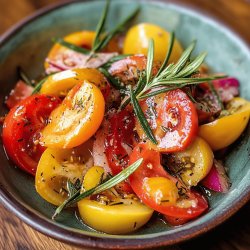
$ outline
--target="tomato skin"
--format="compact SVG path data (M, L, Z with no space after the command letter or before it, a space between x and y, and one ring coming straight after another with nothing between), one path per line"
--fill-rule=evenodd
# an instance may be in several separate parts
M183 150L189 146L194 139L197 134L198 130L198 119L196 110L194 105L186 94L186 93L179 89L171 91L149 98L141 102L141 106L144 113L149 122L158 144L154 145L153 143L149 142L150 147L156 150L167 153L179 151ZM141 127L138 121L136 124L137 131L140 137L146 139L144 132Z
M109 132L105 139L105 152L108 162L108 164L111 170L113 175L120 173L124 168L128 166L129 156L128 148L133 144L133 130L135 126L135 120L133 115L127 110L123 110L116 114L111 118ZM125 193L131 193L133 192L128 182L125 181L118 184L118 189ZM127 149L123 147L127 144Z
M147 205L157 211L163 214L173 217L189 219L195 218L208 209L208 204L206 200L202 195L197 192L191 190L187 190L185 194L186 198L180 202L174 205L170 205L165 202L157 203L156 200L152 199L147 191L143 188L146 180L152 177L163 177L173 181L180 191L183 186L180 181L175 178L171 176L165 171L160 163L160 153L148 148L147 144L143 144L141 143L136 146L130 156L130 164L134 163L134 162L140 158L144 159L143 163L129 178L130 183L133 190L140 199Z
M61 102L59 98L51 96L43 95L33 95L20 102L19 104L12 108L6 117L3 127L3 133L2 137L4 146L8 155L20 168L33 175L35 175L38 162L45 148L39 144L40 132L46 125L48 118L50 114Z

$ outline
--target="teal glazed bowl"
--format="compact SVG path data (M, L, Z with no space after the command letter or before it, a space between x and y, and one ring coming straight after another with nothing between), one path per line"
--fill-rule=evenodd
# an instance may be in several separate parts
M7 158L1 144L0 151L0 186L1 202L11 211L26 223L41 232L54 238L68 243L87 247L108 249L145 248L170 245L195 237L213 228L227 219L248 201L250 197L250 164L249 157L250 143L249 139L250 131L250 125L241 137L234 145L226 158L225 164L229 170L229 174L232 184L228 194L214 194L209 198L210 208L208 212L199 218L182 226L176 227L171 227L154 217L148 225L132 234L126 235L109 235L94 231L82 223L72 211L64 211L56 222L51 220L55 207L46 202L35 192L34 179L14 166ZM198 40L195 53L203 51L208 51L206 62L215 72L225 72L239 79L241 86L241 96L250 100L250 75L249 71L250 59L249 48L232 32L219 23L207 17L192 10L165 2L149 1L116 0L112 2L108 22L111 26L139 4L142 8L134 23L147 22L157 24L170 31L174 29L177 37L185 48L194 39ZM52 44L51 37L62 37L67 34L75 31L87 29L94 29L104 5L104 1L73 1L47 8L24 20L0 38L0 102L3 103L5 97L13 87L17 79L16 69L19 65L33 78L38 77L43 71L43 62ZM4 115L8 111L1 105L0 116Z

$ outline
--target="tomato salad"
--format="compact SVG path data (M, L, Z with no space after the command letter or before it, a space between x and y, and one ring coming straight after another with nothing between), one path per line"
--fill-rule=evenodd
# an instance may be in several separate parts
M205 213L209 207L208 201L202 187L218 192L227 192L230 187L230 181L221 160L215 156L219 152L224 152L243 132L248 122L250 114L250 102L239 97L239 83L237 79L220 74L209 74L209 68L203 63L206 54L202 53L196 57L190 57L196 43L194 41L184 50L175 35L154 24L142 23L132 26L125 32L120 32L139 11L136 10L109 33L104 33L103 28L109 8L108 0L95 32L86 30L72 33L61 39L54 39L55 44L49 52L44 65L47 76L34 86L27 86L27 77L22 77L5 102L10 109L4 120L2 139L9 158L20 168L35 177L35 186L39 195L48 202L58 207L53 217L54 218L66 207L75 206L83 222L94 229L111 234L124 234L132 232L146 224L155 212L170 225L177 226L194 219Z

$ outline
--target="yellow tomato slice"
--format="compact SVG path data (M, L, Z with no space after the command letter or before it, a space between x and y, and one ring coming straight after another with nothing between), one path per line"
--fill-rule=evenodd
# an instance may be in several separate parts
M199 136L205 139L213 150L218 150L224 148L228 146L238 139L246 127L248 123L250 114L250 103L242 98L235 98L228 104L228 108L227 112L229 115L220 118L210 123L203 125L199 127Z
M86 171L88 166L92 164L92 160L90 150L93 142L89 141L78 148L72 149L53 149L47 148L42 155L38 165L35 180L35 186L38 193L47 201L57 206L63 203L66 198L68 198L67 181L69 180L74 184L78 178L81 182Z
M175 153L170 156L167 162L169 168L180 175L184 183L188 186L196 186L209 172L213 164L213 160L214 156L212 151L210 147L206 141L201 138L197 137L193 143L185 150L181 152Z
M167 31L156 25L152 24L145 23L141 23L130 28L126 35L124 43L123 54L142 54L147 55L149 40L152 38L154 41L155 49L154 60L163 62L165 58L167 52L169 41L170 35ZM177 62L181 55L183 51L182 47L177 39L175 40L171 56L169 62Z
M97 86L102 90L103 89L107 86L107 81L103 74L102 74L96 69L71 69L73 70L68 70L57 73L50 76L47 79L43 84L42 88L41 88L40 92L44 94L51 95L63 96L67 94L69 90L75 86L77 84L81 83L85 80L95 84Z
M154 211L138 201L131 199L117 199L112 203L108 205L103 204L94 200L84 199L78 202L78 207L80 215L84 222L91 227L99 231L111 234L124 234L132 232L139 228L148 222Z
M120 199L119 195L115 196L115 192L107 191L97 196L99 200L92 199L86 198L78 202L78 207L80 215L84 222L91 227L95 229L106 233L115 234L123 234L131 232L139 228L145 224L149 220L153 213L153 210L149 208L140 202L134 197ZM97 166L93 166L95 167L90 168L84 177L82 188L82 192L88 190L98 185L102 179L104 174L104 168Z
M103 96L99 88L92 84L87 81L83 81L85 83L76 85L68 94L64 100L51 114L49 118L50 123L43 129L41 137L41 141L46 147L57 148L72 148L82 144L88 140L98 129L104 117L105 103Z
M63 39L68 42L78 46L83 46L83 47L91 49L95 36L95 32L93 31L79 31L70 34L64 37ZM55 44L50 51L47 57L48 59L53 61L57 54L61 54L62 53L66 50L68 50L69 49L59 44ZM45 60L45 69L49 67L48 61L47 63Z

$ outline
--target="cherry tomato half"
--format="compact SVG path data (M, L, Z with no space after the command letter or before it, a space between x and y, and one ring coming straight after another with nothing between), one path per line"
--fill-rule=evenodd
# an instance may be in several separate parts
M208 174L212 167L213 163L214 156L212 151L210 147L204 139L197 137L194 141L188 148L183 151L172 154L165 157L166 159L167 167L172 170L173 173L178 173L182 180L186 186L195 186Z
M35 180L35 184L36 190L43 199L54 205L59 206L69 197L69 193L67 187L67 181L70 180L74 185L78 181L81 183L84 174L87 170L93 163L91 159L91 155L90 150L92 148L92 144L90 140L80 146L73 149L55 149L47 148L42 155L38 164Z
M105 191L97 195L93 195L82 200L78 202L78 207L80 215L84 222L91 227L97 230L112 234L122 234L131 232L136 230L148 222L154 211L140 202L134 195L126 197L121 197L117 194L114 189ZM82 187L82 191L86 191L98 185L101 181L103 177L104 173L104 169L98 166L94 166L89 169L87 173L85 174Z
M87 81L83 81L85 82L78 84L71 89L61 105L58 106L52 113L50 117L50 123L43 129L42 133L41 140L46 147L57 148L72 148L80 145L85 142L94 135L103 120L105 107L105 102L102 94L99 88L93 84Z
M219 118L212 122L203 125L199 127L199 136L206 140L210 146L213 150L217 150L222 149L228 146L238 139L246 127L248 123L250 115L250 102L242 98L237 97L232 100L228 103L226 112L225 110L226 115Z
M179 89L167 92L156 96L154 96L142 101L141 104L142 109L145 115L148 120L152 130L158 143L157 145L150 143L150 147L151 147L162 152L174 152L183 150L188 147L195 137L197 133L198 129L198 119L196 110L194 105L186 94L186 93ZM138 121L137 120L136 127L140 138L147 139Z
M106 78L105 77L99 70L95 69L72 69L56 73L48 77L46 81L44 82L42 87L40 91L40 93L58 96L66 96L69 91L76 85L83 82L85 80L86 80L96 85L101 91L106 101L107 97L108 98L110 91L110 86Z
M123 54L142 54L147 55L149 43L149 40L153 38L155 45L154 59L163 62L166 54L169 42L170 35L167 31L160 27L156 25L147 23L141 23L135 25L129 29L127 33L124 42ZM173 49L169 61L170 63L174 62L176 63L182 54L183 50L177 38L174 42Z
M160 153L148 148L147 144L143 144L141 143L136 146L130 156L130 165L140 158L144 159L143 163L129 178L130 183L132 188L136 194L142 201L144 203L155 210L166 215L173 217L191 219L198 216L208 208L208 204L205 198L197 192L188 189L177 179L167 173L163 168L160 162Z
M50 114L61 102L60 98L44 95L33 95L22 101L17 105L13 108L10 111L6 117L3 127L3 143L5 148L8 155L20 168L33 175L35 175L36 170L38 162L45 148L39 144L40 132L46 125Z

